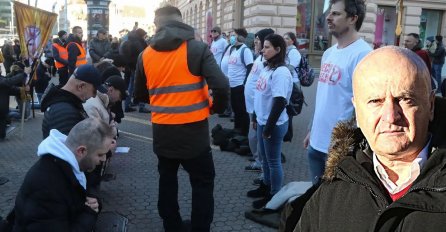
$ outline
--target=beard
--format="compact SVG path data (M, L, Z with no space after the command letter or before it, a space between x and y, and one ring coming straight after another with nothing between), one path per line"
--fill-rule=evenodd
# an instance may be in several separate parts
M333 36L337 39L348 33L350 30L350 28L349 27L345 27L344 29L338 32L339 31L329 31L329 34L333 35Z

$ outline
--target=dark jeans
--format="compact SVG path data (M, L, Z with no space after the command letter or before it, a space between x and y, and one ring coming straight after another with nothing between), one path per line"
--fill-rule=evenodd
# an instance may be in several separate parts
M64 85L66 84L69 78L68 72L68 68L66 67L61 67L63 68L59 68L57 71L59 75L59 85L63 86Z
M249 116L246 110L244 92L244 87L245 86L241 85L230 89L231 91L231 103L234 114L234 129L238 129L240 130L242 135L247 136L248 134L250 122Z
M181 230L182 220L179 210L178 199L178 184L177 173L180 164L188 172L190 181L192 188L192 210L191 217L192 231L197 232L206 232L210 231L210 225L213 221L214 205L214 199L213 195L215 172L213 160L211 151L210 152L192 159L169 159L158 155L158 169L160 177L159 182L159 191L158 210L163 222L164 228L166 232L175 232Z

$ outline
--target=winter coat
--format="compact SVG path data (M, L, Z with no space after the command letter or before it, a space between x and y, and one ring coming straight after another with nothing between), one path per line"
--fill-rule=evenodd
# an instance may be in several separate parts
M13 232L38 231L54 231L89 232L93 230L97 219L97 213L89 207L85 205L87 194L85 189L86 181L84 173L79 170L79 165L73 154L63 143L67 137L54 129L48 138L43 141L39 146L38 151L40 158L29 170L17 195L14 208L15 220Z
M59 130L62 134L68 135L69 131L79 122L88 117L88 116L84 109L83 110L82 100L72 93L62 89L58 86L53 86L45 96L43 97L41 105L41 111L44 112L44 116L42 124L42 128L43 138L46 138L48 136L51 129L55 129Z
M51 78L47 73L48 70L47 69L42 63L39 63L36 73L37 79L34 84L36 93L44 93L45 89L46 89Z
M208 47L205 43L194 40L194 32L193 28L183 23L171 21L157 28L156 33L150 42L150 46L157 51L172 51L178 49L183 42L187 40L187 62L189 71L196 76L203 76L213 93L213 104L212 108L214 112L223 112L227 106L229 87L228 80L221 71ZM154 150L156 154L167 158L188 159L195 158L200 155L209 153L210 149L209 128L207 118L205 120L193 123L178 125L173 125L153 124ZM147 102L149 98L148 91L146 87L146 78L141 56L138 59L137 68L135 74L135 98L140 102ZM172 146L172 141L175 141L175 146Z
M430 143L428 160L424 164L418 177L404 196L393 202L384 186L376 175L373 167L372 152L360 129L353 128L352 123L340 123L333 131L332 142L323 182L305 206L301 218L294 231L298 232L303 231L333 232L340 231L377 231L381 232L398 231L411 232L430 231L444 231L446 224L446 121L446 99L437 98L435 102L435 115L429 129L432 135Z
M435 64L443 64L445 63L445 59L446 51L444 47L443 43L436 41L437 45L434 53L430 53L430 54L432 57L432 63Z
M76 43L82 47L83 47L82 41L77 37L76 37L72 34L70 34L67 40L67 48L66 46L68 53L68 69L70 76L73 74L76 67L77 56L81 54L81 50L80 52L79 49L74 43Z
M139 54L147 47L147 45L144 39L145 38L138 37L137 32L136 34L133 30L132 32L130 32L128 36L128 40L123 42L120 47L119 49L119 53L127 62L127 67L131 70L135 70L136 65Z
M89 46L89 53L93 63L95 63L99 62L101 58L105 57L105 54L111 49L111 45L109 40L108 39L100 40L98 38L94 38L90 41Z

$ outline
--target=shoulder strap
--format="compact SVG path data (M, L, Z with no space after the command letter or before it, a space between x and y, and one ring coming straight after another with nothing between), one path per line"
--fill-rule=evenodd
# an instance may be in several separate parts
M229 43L225 48L221 59L220 62L221 65L221 61L223 58L228 49L231 45Z
M245 46L243 46L240 55L241 53L241 60L242 64L246 67L246 66L244 58L244 52L247 47Z

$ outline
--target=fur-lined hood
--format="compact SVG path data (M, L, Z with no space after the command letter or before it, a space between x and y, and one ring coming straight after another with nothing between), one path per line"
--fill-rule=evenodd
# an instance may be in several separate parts
M330 182L335 176L335 169L346 156L355 156L356 151L359 149L368 149L368 144L360 129L356 127L356 119L352 119L348 121L339 122L333 130L332 134L330 147L328 153L328 158L326 163L326 167L323 179ZM432 135L431 142L432 147L446 148L446 99L437 97L435 101L434 120L429 125L429 131Z

